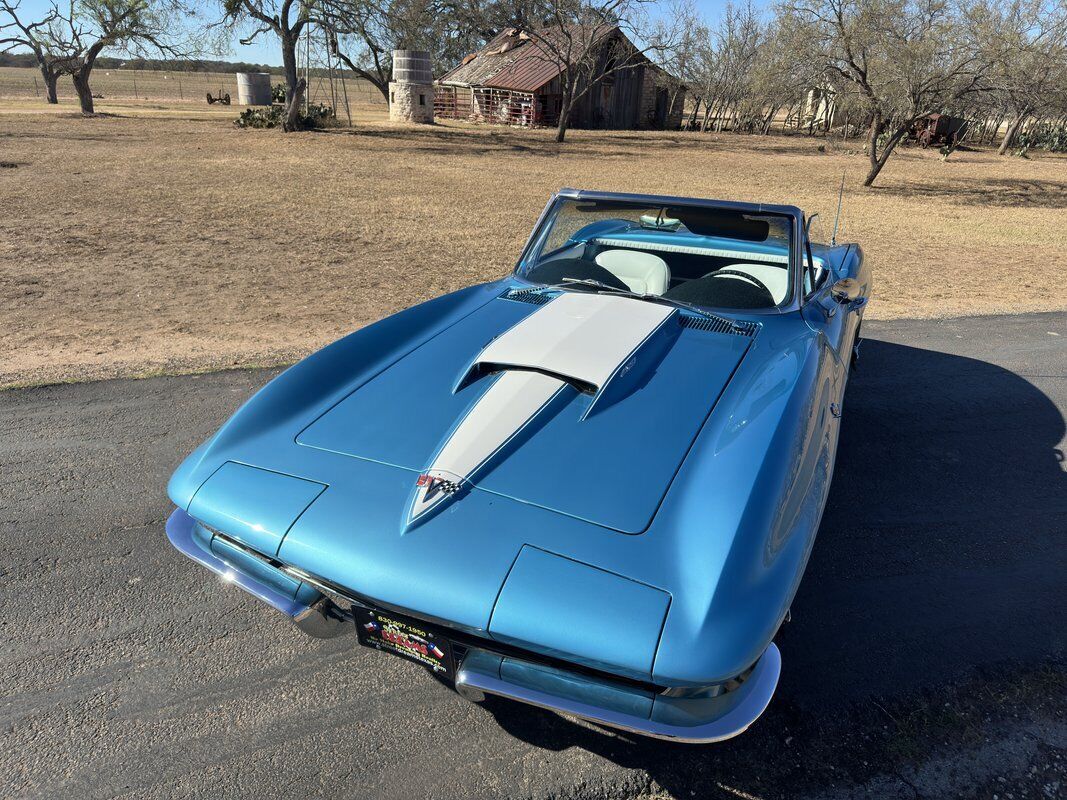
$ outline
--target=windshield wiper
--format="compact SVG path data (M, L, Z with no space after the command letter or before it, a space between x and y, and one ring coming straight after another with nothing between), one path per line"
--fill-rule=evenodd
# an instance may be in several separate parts
M550 288L566 288L574 286L587 286L611 292L617 294L635 297L639 297L643 296L626 289L622 289L594 279L565 278L558 284L550 284Z
M690 302L666 297L659 295L646 294L642 295L634 294L633 296L646 300L662 303L685 309L691 312L699 315L707 319L715 321L728 326L735 331L745 330L745 327L739 323L731 319L705 310Z

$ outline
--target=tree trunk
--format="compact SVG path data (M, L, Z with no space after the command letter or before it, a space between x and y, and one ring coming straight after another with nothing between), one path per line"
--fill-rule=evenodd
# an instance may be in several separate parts
M288 132L298 131L302 128L301 105L306 87L306 79L299 77L296 52L298 40L289 33L283 33L280 38L282 47L283 67L286 83L286 101L285 114L283 122L283 131Z
M762 135L766 135L769 131L771 123L776 112L776 108L772 106L770 111L764 116L760 123L759 133Z
M390 100L388 87L390 74L382 68L376 69L373 73L359 67L351 60L349 56L338 49L336 38L331 41L332 53L357 76L363 78L373 85L382 95L388 106ZM341 71L341 79L344 79L343 69Z
M42 64L40 69L46 89L47 104L58 104L57 91L57 85L59 76L57 72L50 67Z
M881 154L877 156L877 140L885 125L881 120L880 115L876 114L877 125L872 121L870 144L870 154L871 167L863 183L864 187L871 187L897 145L907 133L909 126L902 126L895 131L886 144Z
M942 161L947 161L949 157L959 146L970 131L970 124L965 121L958 132L951 138L943 152Z
M89 65L84 65L76 71L72 73L72 80L80 103L81 111L84 115L92 115L95 113L94 102L89 82L92 67Z
M700 132L707 132L710 125L711 117L714 109L714 105L718 101L714 100L706 101L705 105L705 109L700 127Z
M686 130L691 130L695 127L698 114L702 100L701 96L696 96L693 108L690 114L685 127Z
M1005 155L1013 144L1021 128L1026 116L1025 114L1019 114L1010 125L998 150L998 155Z
M555 139L555 143L563 143L568 129L569 119L572 109L572 99L564 95L562 101Z

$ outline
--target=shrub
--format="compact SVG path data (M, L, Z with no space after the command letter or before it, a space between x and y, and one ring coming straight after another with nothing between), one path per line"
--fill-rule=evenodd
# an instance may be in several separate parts
M1044 123L1035 126L1020 134L1015 145L1021 154L1031 149L1041 149L1051 152L1067 152L1067 126L1060 124Z
M284 105L275 103L268 108L251 107L244 109L234 123L238 128L273 128L281 125L284 117ZM307 115L301 115L300 120L302 128L325 128L336 124L336 115L333 108L324 104L317 104L309 106Z

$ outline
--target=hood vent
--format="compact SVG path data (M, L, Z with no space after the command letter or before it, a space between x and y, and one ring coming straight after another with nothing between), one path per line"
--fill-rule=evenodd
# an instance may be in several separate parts
M679 321L682 327L709 332L723 333L751 337L759 330L759 324L754 322L740 321L730 321L720 318L687 313L683 311L679 314ZM504 299L540 306L547 304L558 295L554 292L547 292L543 289L534 287L511 289L507 290L499 296Z
M502 298L519 302L523 302L535 305L543 305L551 301L556 296L553 294L545 294L542 289L532 288L525 288L523 289L512 289L505 292L501 295Z
M741 321L731 322L724 319L700 316L682 312L678 318L682 327L711 332L732 334L751 337L755 334L759 327L758 323Z

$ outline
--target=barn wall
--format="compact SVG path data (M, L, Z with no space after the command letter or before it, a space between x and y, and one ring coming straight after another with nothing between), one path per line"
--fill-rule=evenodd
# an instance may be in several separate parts
M681 127L686 90L660 69L650 65L645 71L641 89L639 123L638 127L658 129L677 129Z
M672 78L661 69L646 61L614 72L591 87L576 103L571 115L570 127L601 129L679 128L682 120L685 93ZM561 81L557 76L532 92L512 92L480 86L465 91L440 86L434 103L437 117L472 119L501 124L524 125L552 125L557 124L561 98ZM611 60L616 53L614 41L601 46L594 74L602 74L610 68ZM484 95L493 95L496 110L522 106L517 114L487 113L475 99ZM634 47L623 36L620 44L624 47Z
M629 68L621 69L593 85L587 93L576 104L571 120L571 127L598 129L631 129L639 127L641 119L640 99L645 69L642 64Z

